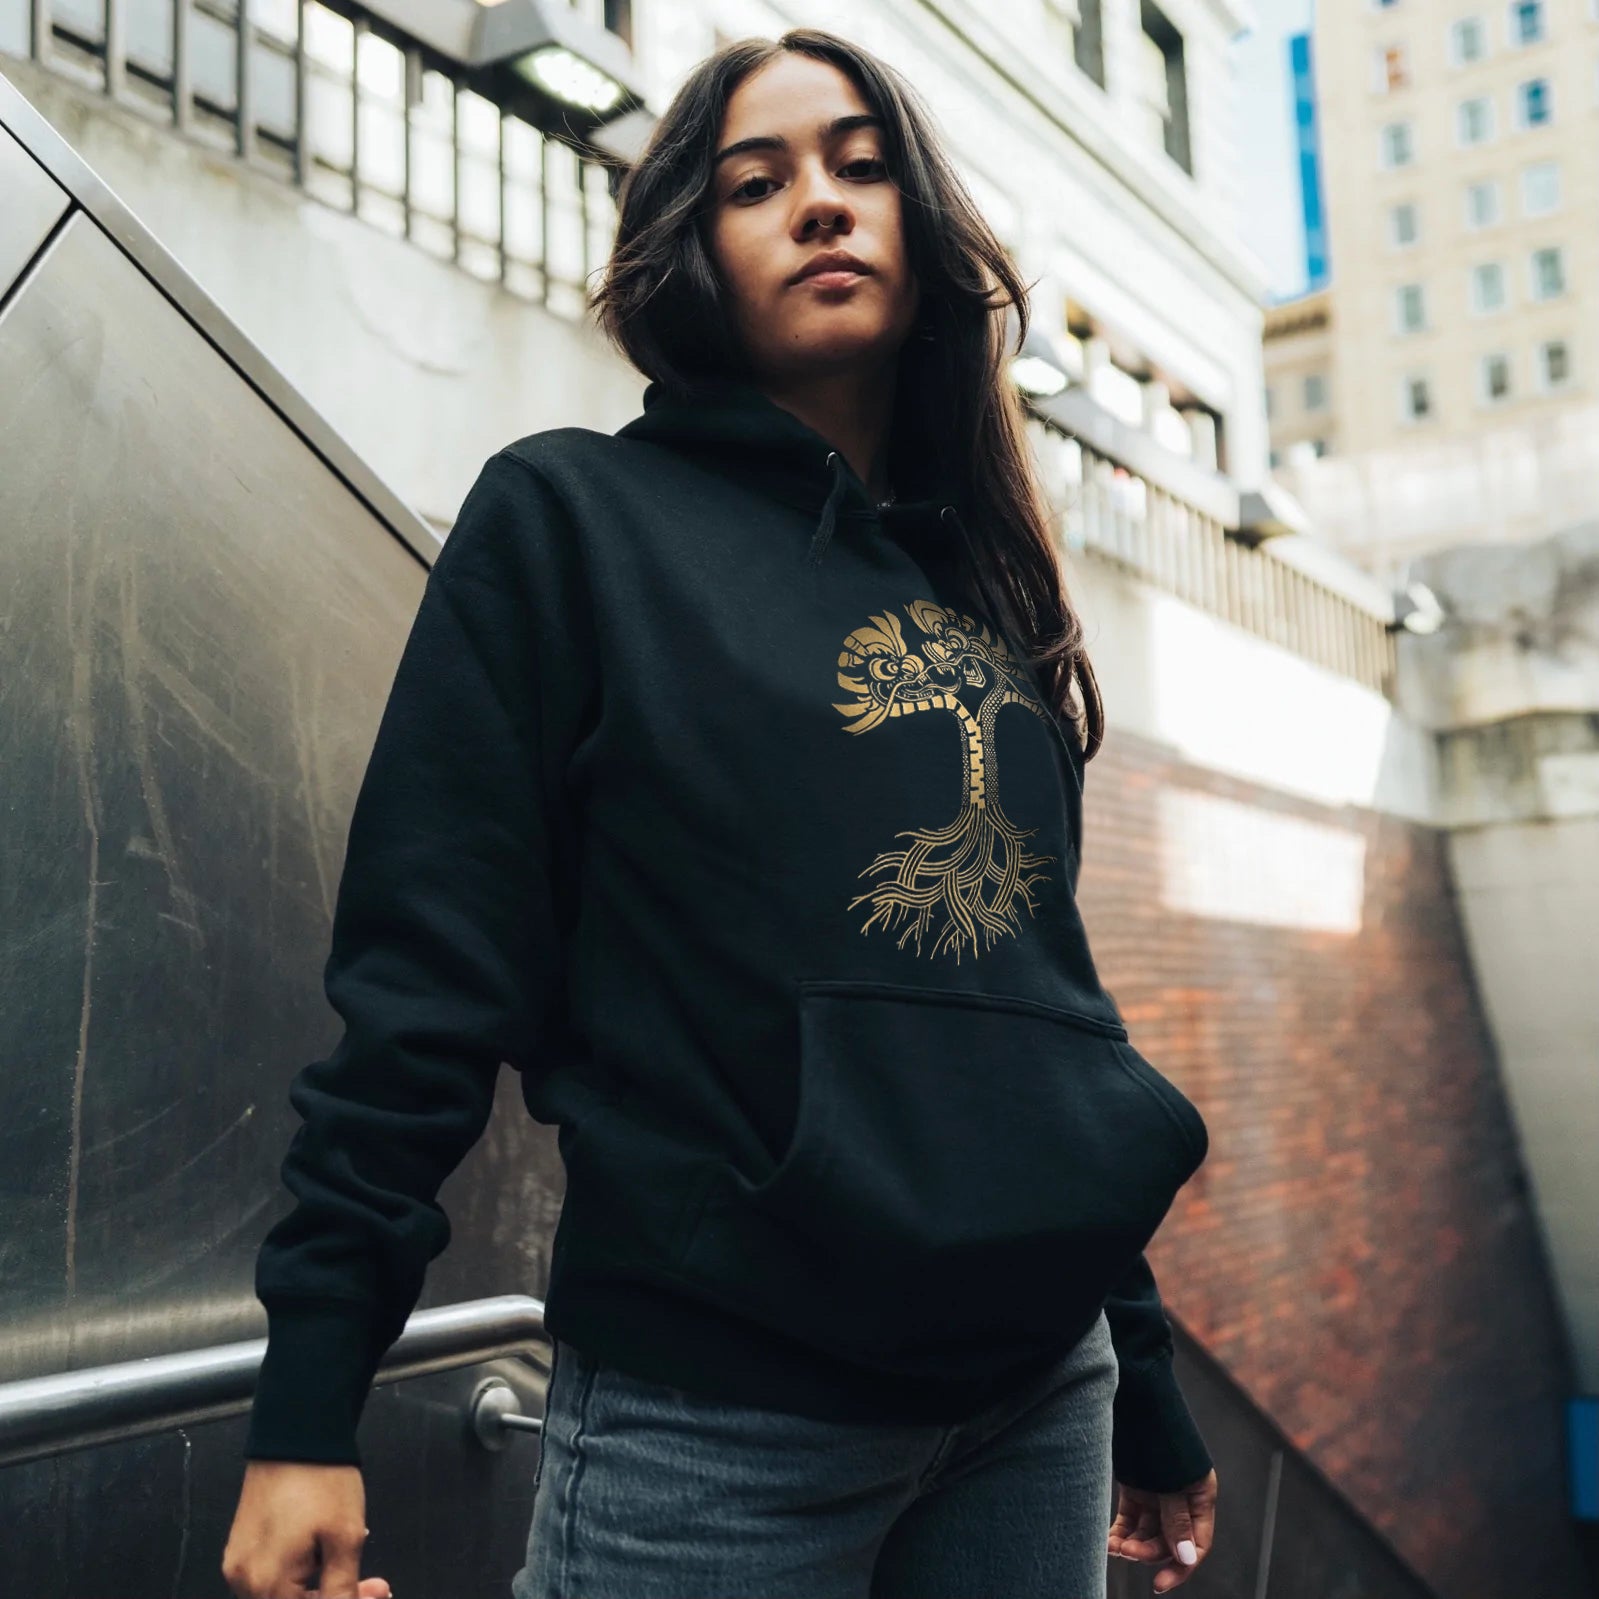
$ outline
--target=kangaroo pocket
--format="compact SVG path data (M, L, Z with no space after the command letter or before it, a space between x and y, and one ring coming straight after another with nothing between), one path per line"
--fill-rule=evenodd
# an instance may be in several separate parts
M799 983L800 1089L794 1135L772 1171L756 1182L721 1161L687 1230L676 1270L729 1308L854 1360L906 1374L959 1375L1024 1359L1082 1331L1120 1274L1155 1233L1179 1189L1203 1161L1209 1142L1197 1109L1131 1047L1119 1025L1027 999L865 982L810 980Z

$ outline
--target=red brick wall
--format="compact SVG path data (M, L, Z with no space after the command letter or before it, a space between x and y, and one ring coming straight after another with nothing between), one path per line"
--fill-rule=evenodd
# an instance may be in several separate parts
M1098 965L1137 1046L1199 1106L1212 1133L1209 1159L1181 1195L1149 1253L1170 1311L1438 1592L1454 1599L1558 1599L1586 1593L1566 1504L1562 1407L1569 1379L1565 1344L1507 1108L1455 907L1443 833L1380 813L1322 806L1189 766L1157 746L1113 727L1088 770L1080 899ZM1178 914L1161 904L1156 801L1171 785L1358 832L1365 839L1364 902L1358 933L1336 934Z

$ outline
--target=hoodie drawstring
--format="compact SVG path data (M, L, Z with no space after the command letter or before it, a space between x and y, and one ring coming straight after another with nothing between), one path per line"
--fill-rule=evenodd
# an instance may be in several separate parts
M810 548L810 563L813 567L819 564L823 550L833 534L837 509L847 486L843 458L838 451L830 451L827 458L827 465L833 475L833 481L825 502Z

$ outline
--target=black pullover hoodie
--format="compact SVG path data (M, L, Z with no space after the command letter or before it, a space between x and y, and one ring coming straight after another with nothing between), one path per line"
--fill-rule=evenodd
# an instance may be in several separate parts
M360 1464L355 1432L371 1380L450 1235L437 1190L485 1129L501 1063L516 1069L530 1114L555 1126L567 1180L545 1299L547 1332L636 1375L722 1398L853 1422L957 1422L1059 1358L1106 1310L1119 1361L1112 1464L1121 1483L1161 1491L1202 1478L1212 1463L1173 1375L1171 1330L1143 1250L1209 1148L1199 1110L1137 1052L1095 968L1076 902L1085 761L1072 728L1048 708L1013 644L956 580L963 505L937 461L901 474L908 496L878 505L830 441L746 382L723 378L676 396L650 383L641 415L613 434L563 426L518 439L485 462L428 577L352 814L324 984L346 1030L331 1057L300 1069L289 1094L301 1118L281 1171L297 1203L265 1236L255 1271L270 1330L245 1456Z

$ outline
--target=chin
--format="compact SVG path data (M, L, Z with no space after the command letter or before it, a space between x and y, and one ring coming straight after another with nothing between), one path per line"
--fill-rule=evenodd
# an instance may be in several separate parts
M879 359L893 352L900 342L893 328L874 319L870 325L864 325L856 319L841 316L835 319L811 318L794 328L784 348L789 356L802 350L808 357L832 363L845 363Z

